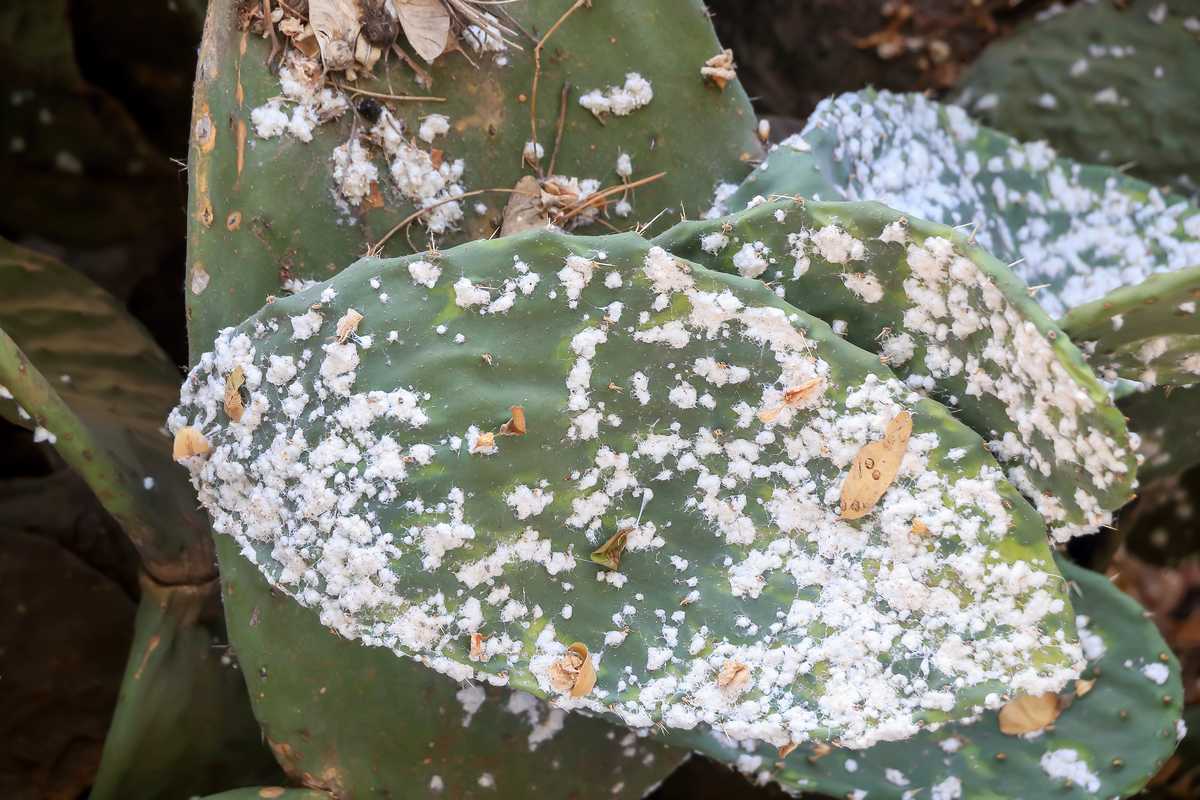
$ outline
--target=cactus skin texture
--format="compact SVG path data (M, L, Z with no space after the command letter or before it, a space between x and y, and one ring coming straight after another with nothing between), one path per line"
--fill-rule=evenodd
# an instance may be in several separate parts
M1075 337L1075 327L1085 327L1098 337L1108 324L1115 332L1122 323L1113 309L1166 292L1183 295L1199 288L1195 267L1200 266L1200 209L1173 195L1107 167L1061 159L1042 142L1024 144L1003 133L974 124L958 107L938 105L919 96L867 91L828 99L820 104L802 134L777 147L724 205L739 210L756 195L796 195L826 199L873 199L905 212L956 226L970 226L972 237L1009 265L1034 290L1037 301ZM1095 367L1135 380L1175 380L1181 352L1173 347L1156 359L1109 357L1112 345L1100 340ZM1145 337L1198 333L1194 305L1189 312L1160 306L1143 316ZM860 141L854 137L857 125L868 126ZM1141 286L1160 272L1170 276Z
M177 370L138 323L111 296L58 261L0 240L0 383L11 397L0 399L0 413L20 425L35 428L84 479L106 509L116 518L139 552L144 573L133 647L91 798L176 798L228 786L231 781L258 782L278 774L268 751L261 746L239 672L220 662L220 653L211 646L221 630L219 614L205 607L217 598L212 539L189 486L169 459L171 443L161 432L159 420L176 392ZM205 732L182 739L174 734L179 729Z
M637 798L674 769L687 753L616 728L600 720L558 710L525 695L498 688L458 684L385 650L330 636L313 613L273 588L228 536L217 538L222 563L226 618L264 735L292 781L328 790L338 797L369 796L407 787L416 795L441 785L446 797L583 797L598 791L617 798ZM480 785L484 773L492 774L495 786Z
M1193 77L1200 72L1195 31L1186 30L1185 19L1200 20L1195 3L1188 0L1134 0L1128 4L1084 3L1067 8L1047 20L1029 22L1011 35L991 44L961 78L955 101L986 122L1025 140L1047 140L1063 154L1081 161L1123 166L1132 174L1160 186L1171 185L1188 194L1200 189L1194 142L1189 134L1200 124Z
M1139 469L1139 478L1145 485L1157 479L1181 473L1200 461L1200 387L1194 385L1157 387L1131 393L1119 401L1119 408L1129 419L1130 427L1142 437L1138 453L1145 458Z
M1089 352L1088 361L1098 370L1110 377L1119 376L1151 385L1168 386L1190 385L1200 380L1200 317L1195 311L1200 297L1200 266L1163 274L1155 274L1138 284L1114 290L1101 299L1071 309L1062 320L1064 331Z
M202 800L335 800L334 796L326 792L312 789L291 789L275 786L265 786L263 787L248 787L224 792L208 796Z
M1085 694L1076 687L1060 696L1073 699L1048 730L1033 739L1001 733L995 712L987 711L974 723L954 723L903 742L884 743L860 752L835 749L824 753L802 745L782 760L772 748L744 749L726 741L724 760L737 762L742 770L765 781L776 780L786 791L850 797L859 789L872 798L932 797L977 800L1005 797L1052 797L1073 788L1067 796L1126 797L1138 792L1174 752L1178 738L1183 695L1179 663L1141 607L1103 576L1059 559L1060 570L1073 586L1077 613L1087 618L1085 645L1094 649L1082 679L1096 681ZM1072 786L1069 779L1051 777L1043 766L1055 751L1072 750L1088 771L1074 773L1078 783ZM1160 684L1141 671L1150 664L1161 665ZM696 734L669 737L694 746ZM956 778L960 794L952 793Z
M290 277L324 280L415 210L413 204L397 195L384 158L375 156L384 206L350 213L339 210L332 195L331 152L370 123L351 112L316 128L309 144L290 137L257 139L251 112L281 92L279 78L266 70L267 42L236 30L236 0L210 2L195 88L189 170L188 314L191 345L196 355L209 345L218 329L250 315ZM761 156L753 109L737 81L720 91L700 78L700 65L721 50L701 0L608 0L575 10L545 44L537 101L538 139L545 152L541 167L549 169L563 81L572 83L556 174L597 179L605 187L622 183L614 168L621 151L632 156L633 180L665 172L662 178L630 193L633 215L609 220L625 228L709 194L716 181L740 179L747 170L745 161ZM444 54L428 69L434 81L430 90L416 84L411 70L394 58L376 65L374 81L361 77L356 85L373 92L444 96L446 103L415 102L392 104L394 113L408 123L406 135L423 149L440 148L447 162L464 159L463 189L510 189L533 168L522 165L522 151L529 138L533 43L521 35L503 65L469 51L478 68L456 53ZM652 83L656 97L644 108L600 122L578 103L583 92L622 83L627 72L637 72ZM440 246L492 235L509 195L494 192L464 199L462 228L435 237ZM572 5L566 0L523 0L501 7L532 34L541 35ZM415 138L422 117L435 113L449 117L450 131L430 145ZM387 245L384 254L411 252L400 232ZM409 232L423 249L427 233L415 222ZM477 202L488 206L482 216L472 209ZM693 136L702 125L707 135Z
M534 232L403 260L361 260L328 283L274 303L218 339L187 380L170 426L201 428L214 447L210 458L189 463L217 532L229 532L274 585L319 611L322 624L460 678L479 678L615 717L629 726L721 724L782 746L793 736L865 743L969 712L989 693L1067 680L1076 662L1071 615L1048 553L1041 520L1004 479L979 438L940 406L903 387L876 357L840 340L824 323L792 308L756 281L714 273L675 259L636 236L582 237ZM973 652L983 670L953 695L935 667L918 694L939 709L920 708L884 689L878 661L837 651L882 624L920 632L946 591L966 604L950 626L976 625ZM835 504L850 459L904 409L911 412L914 432L903 471L877 509L856 523L839 520ZM597 689L570 699L552 682L554 665L572 641L596 653ZM240 365L250 396L243 420L232 425L219 406L226 376ZM816 710L819 698L855 692L861 684L889 696L846 714ZM582 559L622 530L629 538L617 572ZM1025 630L1031 652L1006 666L988 655L994 643L1017 635L1009 625ZM910 569L939 598L897 617ZM738 696L795 709L787 716L728 717ZM318 531L306 519L332 502L339 508L339 529ZM519 404L528 423L525 436L497 435ZM342 345L330 338L351 309L364 316ZM715 673L730 662L747 672L726 694ZM812 382L818 390L786 409L784 390ZM800 645L813 667L772 666ZM785 555L796 570L828 573L819 581L782 571ZM1014 606L1028 612L999 625L995 609ZM478 661L468 651L475 632L488 637ZM936 627L909 641L936 648ZM828 565L816 547L850 551ZM378 502L340 487L378 488ZM999 576L1029 567L1029 582ZM890 661L913 657L893 643Z
M1059 541L1092 530L1128 500L1136 467L1123 419L1072 344L1029 296L1018 279L1003 265L957 231L900 214L876 203L824 203L783 200L763 204L716 220L680 223L654 240L673 253L726 273L747 272L746 248L763 247L770 257L761 276L791 303L841 328L849 342L880 354L901 377L929 389L931 396L955 409L956 417L993 442L1012 480L1029 496L1050 524L1052 537ZM962 257L949 270L943 262L935 282L928 283L912 265L920 265L931 246ZM824 237L836 245L840 230L863 244L858 258L844 258L844 252L814 244ZM996 372L996 384L977 384L974 363ZM1019 392L1017 403L1002 401L1006 374ZM1036 419L1065 420L1073 434L1061 438L1059 422L1030 426ZM984 322L975 330L959 328L960 323L976 313ZM959 300L938 306L934 293L948 298L963 290ZM1063 446L1076 450L1077 456L1061 458ZM938 330L929 326L929 314L944 326ZM1069 409L1063 398L1077 398L1078 407ZM1079 490L1091 497L1081 504ZM1003 364L1006 353L1017 356Z
M67 463L82 475L108 512L116 518L140 552L145 569L158 580L169 584L211 579L215 573L206 521L196 508L192 491L170 460L170 442L161 431L160 417L172 404L180 374L137 321L128 316L118 301L87 279L56 260L0 239L0 382L9 396L0 396L0 415L52 442Z

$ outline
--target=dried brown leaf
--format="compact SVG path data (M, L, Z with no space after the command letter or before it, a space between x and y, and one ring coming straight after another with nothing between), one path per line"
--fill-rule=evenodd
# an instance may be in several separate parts
M481 432L477 437L470 449L470 453L474 454L483 453L485 454L493 452L496 448L495 441L495 434L491 432Z
M886 425L884 439L864 445L855 457L841 491L840 505L842 519L858 519L868 514L894 480L902 462L912 430L912 415L907 411L902 411Z
M1076 698L1082 697L1091 691L1097 679L1077 679L1074 685Z
M190 457L206 455L211 451L211 445L199 430L193 427L188 426L180 429L175 435L173 446L173 459L180 463Z
M226 413L234 422L240 421L245 411L245 398L243 397L244 371L241 366L236 366L227 377L224 389L223 405Z
M531 175L524 175L515 185L504 210L500 233L503 236L515 234L525 230L545 227L549 220L540 201L540 188L537 178Z
M401 28L412 47L422 59L431 63L446 50L450 29L450 15L442 0L397 0L395 5Z
M355 47L361 27L360 9L357 0L309 0L309 19L317 40L323 62L327 71L340 71L355 67Z
M356 332L359 324L364 317L362 314L354 309L349 309L339 320L336 327L336 337L338 342L344 344L350 336Z
M930 531L927 525L921 519L914 519L911 526L911 533L916 536L924 536L928 535Z
M1055 721L1060 713L1059 696L1052 691L1037 695L1020 695L1009 702L999 711L999 726L1002 733L1009 735L1021 735L1041 730Z
M470 640L469 659L473 661L484 661L484 641L488 638L478 632L471 634Z
M818 376L807 380L795 387L789 388L784 391L783 402L775 406L759 411L757 415L761 422L768 423L775 421L786 408L798 409L806 407L820 397L825 387L824 378Z
M738 693L746 687L750 680L750 669L745 663L729 660L724 663L718 672L716 680L718 688L730 693Z
M780 758L785 758L798 747L798 744L794 742L790 742L778 748L778 753Z
M628 536L635 528L623 528L613 535L603 544L590 554L591 561L614 570L619 569L621 557L627 542Z
M526 434L526 423L524 410L522 406L516 405L510 407L511 418L501 426L499 430L499 435L512 436L521 436Z
M552 686L559 691L568 693L572 697L578 698L588 694L596 683L596 674L587 646L577 642L569 646L566 653L550 667L549 676Z

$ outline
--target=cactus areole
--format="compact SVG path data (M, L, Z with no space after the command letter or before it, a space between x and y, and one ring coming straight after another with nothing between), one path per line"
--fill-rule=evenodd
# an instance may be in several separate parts
M384 648L454 677L512 686L634 726L715 730L781 747L816 739L858 749L1000 706L1014 695L1060 691L1084 665L1064 582L1049 553L1043 521L1007 480L978 435L900 380L872 354L855 347L754 279L708 271L632 234L601 237L532 232L399 259L362 259L327 282L270 303L240 326L224 329L188 376L168 426L199 432L212 449L183 458L217 531L234 537L265 577L343 636ZM231 375L237 385L236 416L226 410Z

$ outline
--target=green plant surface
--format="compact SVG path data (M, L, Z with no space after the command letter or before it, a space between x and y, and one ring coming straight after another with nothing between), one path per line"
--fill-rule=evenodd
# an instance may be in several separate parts
M781 760L774 749L723 741L724 757L763 782L776 781L790 792L810 791L840 797L899 798L927 797L936 800L998 800L1002 798L1076 796L1115 798L1136 794L1170 757L1184 729L1180 724L1183 693L1178 662L1140 605L1112 585L1106 577L1058 559L1060 569L1070 582L1089 664L1082 677L1095 683L1084 693L1079 686L1061 696L1069 705L1045 732L1015 736L1001 733L996 712L987 711L971 722L953 723L903 742L884 743L862 751L800 747ZM687 737L694 747L712 749L713 735L701 733Z
M445 53L427 67L433 86L421 86L411 68L392 56L350 85L342 73L329 75L341 85L380 94L443 97L446 102L382 100L394 125L405 125L407 165L429 178L421 162L438 149L449 171L462 159L460 178L430 178L471 191L490 190L453 205L464 217L433 236L440 246L493 234L512 189L522 175L550 174L562 85L572 85L553 174L618 187L624 181L615 169L621 152L632 157L632 182L664 172L664 176L631 192L613 194L607 224L626 228L707 197L719 180L739 180L762 151L748 97L735 80L722 91L701 78L700 66L721 50L700 0L609 0L579 7L566 18L541 49L541 72L536 100L537 140L544 153L537 171L521 158L530 138L534 45L573 4L567 0L523 0L494 9L515 19L517 35L504 53ZM387 145L369 134L373 122L348 106L337 118L313 128L311 143L287 133L264 139L254 112L281 95L280 77L267 70L268 41L237 29L236 0L210 2L195 91L189 169L188 307L191 345L198 356L220 328L251 315L269 296L282 294L288 278L325 280L417 209L392 177L383 150L399 147L397 136ZM654 100L626 115L598 119L578 102L587 92L622 83L628 73L638 73L653 85ZM336 192L331 158L352 136L359 137L375 173L374 190L356 205ZM412 252L410 237L424 250L428 216L388 241L384 254ZM422 121L433 113L446 116L449 130L427 142L418 137ZM629 217L617 216L615 203L624 198L632 204ZM449 213L450 203L431 209L433 217ZM284 60L290 75L301 72L293 61ZM589 232L606 230L598 223L586 228ZM329 99L329 113L341 100ZM290 100L282 111L295 114Z
M1200 461L1200 386L1165 386L1150 388L1130 394L1119 402L1120 409L1129 419L1130 428L1140 436L1139 453L1144 458L1139 470L1139 476L1146 485L1160 478L1178 474Z
M330 635L314 612L274 589L257 568L243 557L232 537L220 536L217 543L222 563L226 618L264 735L291 779L297 783L325 789L337 797L437 793L450 797L588 797L638 798L669 774L686 753L601 721L553 707L524 693L480 685L458 684L407 659L399 659L386 650Z
M1197 510L1197 499L1200 495L1200 469L1186 469L1177 474L1170 474L1150 483L1139 491L1138 501L1122 512L1119 522L1123 546L1138 559L1157 566L1177 567L1193 559L1200 551L1200 531L1194 523Z
M875 203L800 202L780 199L714 220L682 222L654 241L679 256L725 273L757 275L789 302L835 326L850 342L876 353L910 385L928 392L987 440L1013 482L1029 497L1049 524L1052 538L1059 541L1094 530L1131 497L1136 461L1122 417L1073 344L1037 305L1010 270L957 230L908 216Z
M1043 142L1022 143L1005 134L975 124L957 107L941 106L922 97L866 91L823 100L802 133L775 147L765 162L716 211L741 209L757 196L795 195L825 199L876 200L907 213L959 227L1009 266L1029 285L1039 303L1076 337L1075 328L1086 328L1096 337L1096 367L1134 380L1189 381L1192 375L1181 362L1198 329L1192 299L1200 257L1200 211L1182 199L1114 169L1060 158ZM1139 328L1151 346L1128 354L1120 349L1122 319L1115 308L1141 302L1151 303L1163 292L1181 295L1177 305L1160 304L1144 310Z
M90 796L94 800L123 800L131 797L168 800L204 794L239 785L253 785L280 780L279 768L261 739L261 733L246 701L246 685L235 661L226 654L217 582L195 586L163 586L143 577L134 636L118 702L105 741L100 764Z
M333 800L334 796L326 792L312 789L291 789L275 786L249 787L224 792L208 796L203 800Z
M52 443L67 463L84 477L107 511L117 519L138 549L145 569L160 582L174 584L211 579L215 574L212 545L206 523L187 481L170 459L171 442L162 428L162 416L170 409L177 392L179 373L149 335L109 294L54 259L0 240L0 401L0 415L35 432L35 439Z
M213 450L187 462L217 532L229 534L275 586L314 610L338 634L395 651L454 677L505 685L618 719L628 726L716 724L782 746L794 738L862 743L911 735L922 725L971 713L989 695L1057 686L1073 676L1078 656L1067 599L1049 556L1042 521L1004 478L979 437L944 408L906 388L876 357L845 342L820 321L796 310L756 281L715 273L673 257L636 236L575 237L541 231L400 259L362 259L330 281L267 305L240 326L223 331L186 380L170 428L202 431ZM860 520L842 519L838 501L853 458L907 410L913 431L895 482ZM559 670L568 644L588 646L599 676L594 690L572 698ZM237 423L222 406L228 377L240 368L245 392ZM592 553L618 534L626 539L617 570L600 566ZM852 480L869 484L872 467L864 463ZM520 406L524 435L511 433ZM486 637L472 657L472 634Z
M1200 266L1152 276L1137 284L1114 290L1101 299L1071 309L1062 319L1062 326L1071 338L1088 352L1088 359L1095 369L1110 378L1119 376L1138 380L1146 384L1171 387L1191 384L1200 380L1200 317L1196 313L1197 302L1200 298Z
M1113 165L1160 186L1173 185L1190 194L1200 188L1200 172L1190 134L1200 122L1193 78L1200 69L1200 52L1195 44L1200 25L1200 10L1192 0L1135 0L1125 3L1077 3L1045 19L1030 21L1008 36L992 43L961 77L955 100L985 122L1026 140L1046 140L1066 156L1082 161Z

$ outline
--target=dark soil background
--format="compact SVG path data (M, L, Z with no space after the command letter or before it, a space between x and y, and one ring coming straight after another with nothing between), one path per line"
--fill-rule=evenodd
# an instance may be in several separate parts
M183 293L186 187L190 93L202 15L202 0L133 3L133 18L118 5L91 0L47 0L37 13L46 15L46 45L13 40L11 19L28 1L0 14L0 157L0 236L63 258L122 300L178 364L186 364ZM28 431L0 422L0 798L86 798L122 677L138 594L136 556L117 526L48 445L34 444ZM892 90L943 92L988 43L1051 4L1041 0L713 0L708 3L722 41L734 50L740 79L778 139L798 130L817 102L827 95L871 85ZM1125 588L1146 604L1185 661L1185 677L1195 696L1200 662L1200 577L1196 568L1155 567L1119 554ZM776 788L756 788L725 768L697 757L685 764L652 795L655 799L784 797ZM40 103L17 103L18 93L35 86L39 102L83 105L78 119L60 112L60 124L44 126L34 116ZM89 153L80 175L56 170L48 156L52 149ZM30 145L24 153L10 153L9 138L18 134ZM65 29L73 46L64 54L53 38Z

